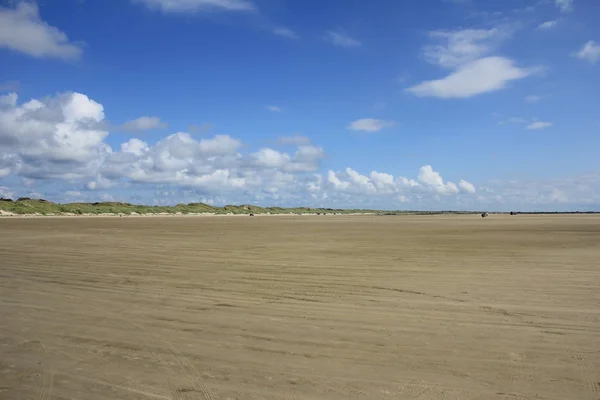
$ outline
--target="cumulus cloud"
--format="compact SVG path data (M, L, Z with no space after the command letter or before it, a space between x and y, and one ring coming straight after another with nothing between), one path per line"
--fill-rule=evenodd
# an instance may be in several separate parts
M466 193L472 194L476 192L475 186L471 183L467 181L463 180L460 180L458 186L460 190Z
M438 193L443 194L458 193L458 187L452 182L447 182L445 183L441 176L438 172L434 171L430 165L425 165L419 169L418 177L419 181Z
M554 28L558 23L558 21L556 20L548 20L550 21L546 21L538 25L538 29L543 30L548 30Z
M64 93L57 96L39 100L33 99L17 106L18 97L15 93L0 97L0 140L0 159L9 160L12 171L21 176L34 179L45 178L74 179L85 175L102 163L102 158L113 150L103 141L109 134L100 127L104 117L103 106L80 93Z
M166 128L168 125L161 121L159 117L142 116L136 119L128 121L123 124L121 128L125 131L132 132L141 132L149 130Z
M503 57L487 57L467 63L461 66L451 74L441 79L426 81L420 83L405 90L407 90L417 96L422 97L457 98L466 98L482 94L499 90L505 88L509 82L527 77L533 73L533 69L520 68L514 65L512 61Z
M270 106L266 106L266 109L272 112L274 112L279 113L283 111L281 107L273 105L268 105Z
M358 47L362 45L360 41L340 32L332 31L328 31L325 35L325 40L332 44L336 46L347 47Z
M527 125L526 129L531 130L545 129L550 127L554 124L551 122L540 121L536 121Z
M288 28L281 27L273 29L273 33L278 36L284 37L290 39L299 39L299 36L292 30Z
M24 1L18 1L15 8L0 7L0 46L38 58L78 59L82 53L81 46L71 42L65 33L43 21L40 16L38 7L34 2Z
M20 102L15 93L0 97L0 176L12 179L20 178L41 193L45 187L67 186L58 200L63 201L73 198L92 201L101 197L123 199L122 193L151 193L141 198L161 204L185 198L194 202L194 195L209 199L225 199L229 202L273 202L277 204L316 204L323 201L333 206L367 206L414 203L442 195L446 198L468 196L476 189L463 179L457 184L444 181L439 173L429 166L421 168L416 180L379 171L373 171L364 175L350 166L340 172L328 171L323 175L320 170L326 155L324 150L303 136L281 137L278 142L293 147L288 152L266 147L245 154L242 141L227 135L218 135L198 140L184 132L173 133L153 144L135 137L122 143L114 150L104 142L107 135L103 106L81 93L64 93L51 97Z
M252 155L253 159L253 164L260 167L271 168L281 168L287 165L291 162L291 158L288 154L284 153L268 148L262 148L257 152Z
M141 156L145 152L149 150L149 147L147 143L141 140L133 138L126 142L121 144L121 151L124 153L129 153L133 154L137 156Z
M594 41L590 40L582 46L580 50L572 55L577 58L588 61L588 62L593 63L597 62L600 58L600 45Z
M394 126L396 122L392 121L380 120L378 119L365 118L359 119L352 122L347 126L347 129L356 131L375 132L379 131L385 128Z
M461 193L466 195L475 193L475 186L464 180L460 180L460 187L452 182L445 182L439 173L428 164L419 169L417 180L407 178L402 176L394 177L393 175L376 171L372 171L369 175L363 175L349 167L342 172L327 171L327 183L332 190L355 195L385 195L390 199L399 200L405 202L421 197L428 194L449 196Z
M0 96L0 107L12 107L16 106L18 98L18 97L17 93L13 92L12 93L8 93L7 95Z
M568 12L572 11L573 7L573 0L555 0L555 6L559 8L561 12Z
M251 11L255 9L255 7L253 3L247 0L134 0L132 1L144 4L151 9L157 9L164 12L175 13L197 12L218 10L227 11Z

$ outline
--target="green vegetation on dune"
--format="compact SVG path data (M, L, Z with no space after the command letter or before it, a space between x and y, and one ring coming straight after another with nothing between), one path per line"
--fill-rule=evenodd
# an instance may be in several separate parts
M102 214L120 214L124 215L137 214L198 214L202 213L225 214L332 214L367 213L378 213L381 211L373 210L315 208L301 207L293 208L271 207L262 207L251 205L227 205L223 207L217 207L202 203L178 204L174 206L153 206L116 202L74 203L58 204L46 200L22 198L15 201L7 199L0 199L0 210L17 214L65 215Z
M207 214L296 214L356 214L360 213L367 214L390 215L428 215L451 214L479 214L481 211L411 211L359 209L343 209L296 207L289 208L277 207L263 207L252 205L228 205L221 207L212 206L204 203L179 204L172 206L153 206L116 202L72 203L60 204L41 199L19 198L18 200L4 199L0 198L0 211L21 215L96 215L105 214L124 215L147 214L168 214L172 215ZM576 211L572 212L516 212L513 214L585 214L596 213L592 211Z

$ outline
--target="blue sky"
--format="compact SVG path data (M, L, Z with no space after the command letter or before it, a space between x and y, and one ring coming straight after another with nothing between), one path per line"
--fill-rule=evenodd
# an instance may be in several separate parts
M600 210L600 25L600 2L593 0L490 1L464 0L393 1L381 0L118 0L0 1L0 197L37 196L60 202L110 200L154 204L202 201L217 204L235 203L412 209L568 210L573 209Z

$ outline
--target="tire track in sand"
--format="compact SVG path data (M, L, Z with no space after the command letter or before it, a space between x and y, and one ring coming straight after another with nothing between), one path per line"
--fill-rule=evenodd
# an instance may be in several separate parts
M589 392L589 396L590 400L596 400L600 399L600 377L593 375L592 369L587 362L583 356L578 356L574 355L573 358L575 362L579 368L582 376L584 380Z
M170 348L164 348L171 356L184 370L187 376L188 381L190 381L193 389L202 394L205 400L213 400L212 395L204 383L198 371L189 360L176 349L173 344L166 339L161 335L152 332L150 335L166 344ZM172 396L173 400L178 400L182 399L182 393L185 389L179 388L172 378L173 371L164 360L161 355L154 351L148 346L141 344L146 351L165 368L169 369L170 373L167 374L168 383ZM115 312L104 309L103 310L116 318L121 322L126 324L141 332L148 332L141 324L134 321L118 317ZM141 334L141 340L146 341Z
M38 337L34 335L34 339L39 345L42 350L42 359L41 361L42 369L40 385L40 390L37 399L40 400L48 400L52 394L53 388L54 375L53 371L49 369L47 358L48 353L48 349Z

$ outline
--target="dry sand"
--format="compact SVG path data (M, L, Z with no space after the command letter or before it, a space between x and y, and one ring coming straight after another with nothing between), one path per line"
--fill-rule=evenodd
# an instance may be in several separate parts
M597 400L600 396L600 217L596 216L518 216L468 216L205 218L9 218L0 219L0 399L421 399L557 399Z

